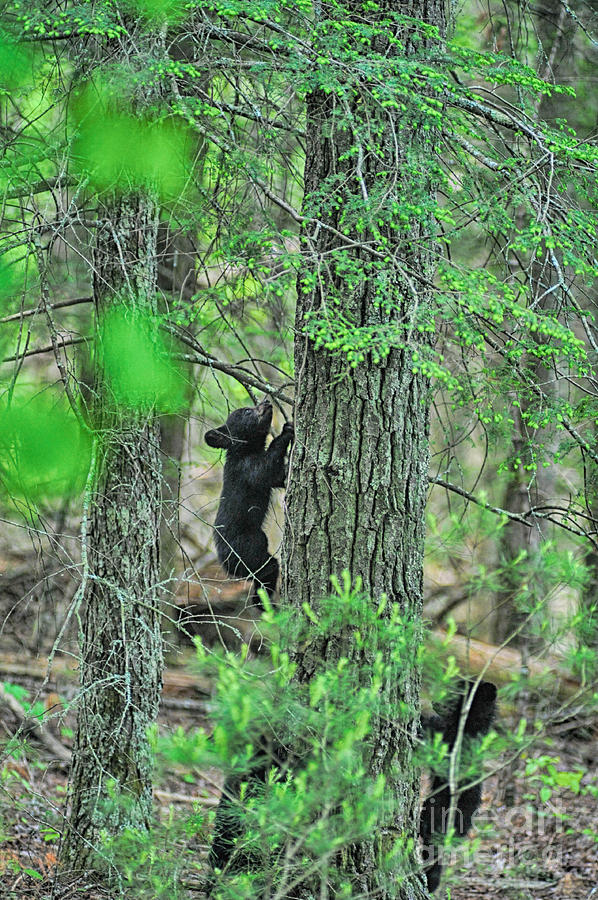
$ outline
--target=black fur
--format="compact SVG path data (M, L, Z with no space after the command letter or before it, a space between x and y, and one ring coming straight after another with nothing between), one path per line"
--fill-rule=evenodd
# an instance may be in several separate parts
M266 441L272 419L272 404L266 399L256 407L238 409L231 413L223 426L205 433L205 439L209 446L224 449L226 453L222 491L215 526L215 540L219 561L227 573L233 577L254 579L254 598L259 588L263 586L271 599L275 593L279 570L278 561L269 554L266 534L261 529L269 504L272 487L284 487L286 477L285 454L294 436L293 424L286 422L280 435L274 438L266 449Z
M420 819L420 833L428 890L434 892L440 883L442 866L438 836L445 834L447 830L451 798L450 788L445 777L433 773L431 792L424 804ZM496 705L496 688L493 683L481 681L475 692L464 724L462 749L466 749L471 740L488 733L494 720ZM441 716L423 717L422 722L423 729L430 733L440 732L450 751L454 748L458 733L461 713L473 690L473 683L463 682L460 691L447 706ZM458 795L455 809L454 826L456 836L465 837L472 826L472 818L481 803L482 786L481 782L461 790L457 783Z

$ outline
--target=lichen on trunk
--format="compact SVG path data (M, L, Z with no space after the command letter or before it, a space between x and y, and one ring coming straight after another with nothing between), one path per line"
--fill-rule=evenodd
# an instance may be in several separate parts
M161 684L162 656L158 595L159 579L159 535L161 468L159 449L159 430L152 411L122 407L113 396L98 367L92 414L96 433L94 481L91 489L89 525L86 537L88 569L80 617L80 656L81 690L69 793L70 811L61 851L62 867L79 871L101 865L102 838L116 836L124 827L148 828L151 813L152 759L147 730L157 717ZM105 224L98 231L94 257L94 296L97 320L96 357L101 360L101 322L108 311L126 295L128 303L149 314L155 312L157 205L151 197L141 195L117 200L105 209Z

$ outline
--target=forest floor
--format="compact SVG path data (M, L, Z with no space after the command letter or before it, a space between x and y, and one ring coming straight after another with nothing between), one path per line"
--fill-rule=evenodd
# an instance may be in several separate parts
M52 750L52 739L68 750L72 745L76 714L70 704L77 694L76 648L55 657L50 678L46 678L47 652L55 624L42 618L43 598L32 597L29 607L14 599L25 595L21 580L30 578L30 566L24 564L14 580L14 597L4 584L2 603L7 606L0 631L0 774L0 900L113 900L114 896L82 881L57 884L55 871L66 796L68 762L58 762ZM436 896L456 900L549 900L598 900L598 804L590 792L573 793L563 777L561 787L553 787L549 799L541 779L525 776L525 761L520 758L485 779L483 805L475 820L474 840L459 850ZM218 772L208 772L170 761L160 767L154 792L156 821L163 824L161 847L153 847L157 888L130 889L118 895L138 900L172 899L159 891L160 863L167 867L173 853L182 872L180 897L202 898L201 862L207 855L210 817L218 803L220 783ZM168 654L159 719L159 734L187 734L200 727L209 728L211 684L193 670L194 650L188 645L174 646ZM598 767L598 720L594 717L567 720L549 728L528 751L528 758L555 757L558 772L583 772L582 787L595 778ZM11 752L10 739L19 728L19 710L28 703L34 703L33 712L50 711L45 745L34 733ZM203 589L213 577L215 593L228 609L243 593L243 585L223 582L220 571L203 570ZM215 640L213 625L207 626L193 582L185 586L184 615L193 610L204 640ZM253 627L251 618L237 613L226 619L229 633L247 639ZM43 645L23 644L23 635L33 631L30 608L37 611L35 634L43 637ZM183 824L200 811L208 825L185 831ZM501 708L499 718L501 728L513 727L509 717L516 711ZM1 685L7 686L16 703L7 699ZM132 852L139 858L151 850L147 847ZM548 709L552 700L544 698Z
M452 899L529 900L589 900L598 897L598 846L591 834L597 831L597 802L592 796L576 794L564 787L553 790L549 802L539 803L539 785L525 779L521 763L486 779L483 808L477 817L475 839L457 858L437 896ZM67 765L48 762L49 754L33 739L27 749L5 759L0 781L0 897L4 900L62 900L85 897L96 900L113 896L80 881L59 886L54 878L61 817L66 795ZM197 807L206 810L218 805L218 773L191 771L170 763L161 773L154 797L161 822L181 820ZM206 684L199 682L188 666L168 666L158 728L168 734L181 727L185 733L201 726L208 726ZM594 772L598 761L598 727L568 723L546 738L544 747L534 748L534 755L543 753L559 759L558 770ZM44 661L0 654L0 678L30 692L48 707L65 702L75 689L74 672L63 667L39 694ZM194 837L180 850L196 861L205 858L209 834ZM73 716L68 711L54 735L67 747L72 741ZM0 703L0 726L6 738L14 731L15 721L12 712ZM202 897L198 870L185 877L185 892L188 897ZM130 897L153 897L146 887L141 893L131 890ZM188 651L180 659L191 659Z

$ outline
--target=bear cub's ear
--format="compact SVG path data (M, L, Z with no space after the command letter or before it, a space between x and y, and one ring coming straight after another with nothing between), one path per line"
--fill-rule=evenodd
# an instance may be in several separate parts
M204 439L209 446L226 450L231 448L234 442L227 427L225 425L220 428L211 430L205 433Z

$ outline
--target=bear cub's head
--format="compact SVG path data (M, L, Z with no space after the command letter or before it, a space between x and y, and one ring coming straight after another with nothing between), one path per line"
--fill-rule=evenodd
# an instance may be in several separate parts
M264 399L260 404L255 407L242 408L232 412L227 419L226 423L218 428L206 432L205 437L206 442L209 446L226 450L235 450L249 452L263 449L272 422L272 404L268 399Z

